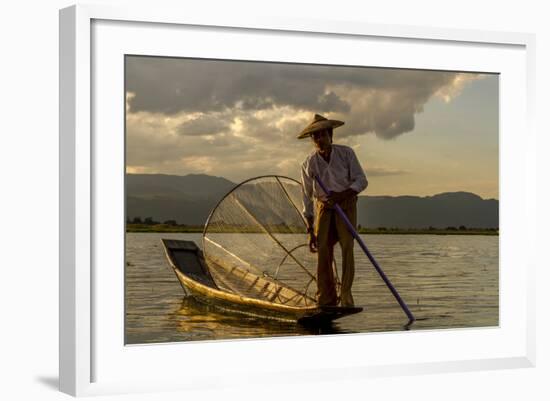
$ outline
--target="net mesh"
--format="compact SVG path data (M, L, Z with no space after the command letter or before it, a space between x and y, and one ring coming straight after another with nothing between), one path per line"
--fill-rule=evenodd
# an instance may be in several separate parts
M311 253L307 245L306 224L300 212L301 206L302 188L299 182L290 178L278 176L263 176L246 181L236 187L223 198L212 212L207 222L203 237L203 248L205 259L214 280L220 288L243 296L286 305L303 307L315 305L316 281L316 254Z

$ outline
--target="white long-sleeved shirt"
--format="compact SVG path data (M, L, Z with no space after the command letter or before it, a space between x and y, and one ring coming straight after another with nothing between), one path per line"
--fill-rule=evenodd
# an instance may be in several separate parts
M313 198L323 201L327 201L327 196L323 190L316 181L314 175L318 175L329 191L340 192L350 188L359 193L367 187L368 183L366 175L357 158L353 149L347 146L332 144L332 148L329 163L326 162L320 154L316 151L310 154L302 164L301 175L303 190L303 208L302 212L305 218L313 217Z

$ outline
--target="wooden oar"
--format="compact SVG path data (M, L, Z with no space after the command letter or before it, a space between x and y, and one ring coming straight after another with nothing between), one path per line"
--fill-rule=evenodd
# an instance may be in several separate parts
M358 243L373 265L383 280L394 296L409 319L409 321L406 326L409 326L416 320L406 304L388 278L382 270L362 239L358 234L344 212L338 204L335 204L334 207L339 216L341 217L351 234ZM319 185L327 195L330 195L330 191L326 187L319 177L315 174L315 179Z

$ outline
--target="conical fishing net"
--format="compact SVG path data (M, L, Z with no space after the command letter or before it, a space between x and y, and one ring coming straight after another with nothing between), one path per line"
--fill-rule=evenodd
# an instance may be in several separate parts
M310 252L307 243L306 224L300 212L302 203L302 187L299 182L290 178L278 176L264 176L245 181L237 186L222 199L209 216L203 236L203 250L206 262L213 278L219 288L247 297L286 305L302 307L315 305L317 255Z

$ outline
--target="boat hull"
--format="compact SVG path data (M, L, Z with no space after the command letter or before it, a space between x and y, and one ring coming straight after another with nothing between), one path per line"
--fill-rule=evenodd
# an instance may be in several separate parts
M168 260L184 290L202 302L221 308L229 312L255 316L263 318L291 321L306 325L322 325L345 316L361 312L364 308L356 307L324 307L316 305L304 307L285 305L254 298L247 297L218 288L209 273L201 253L197 246L192 241L170 240L163 239L162 243Z

